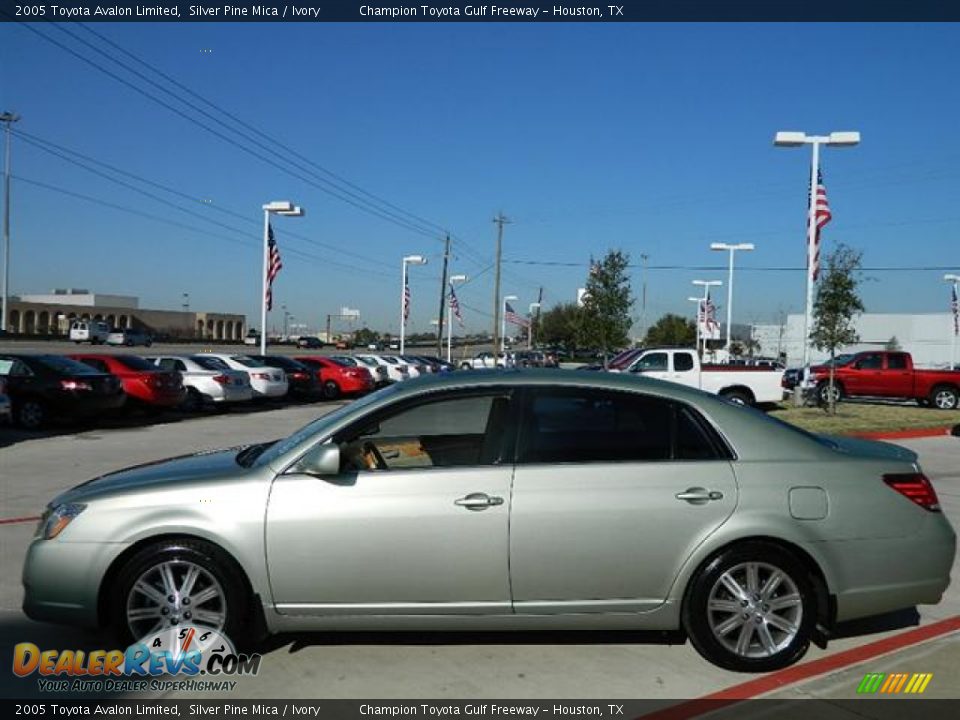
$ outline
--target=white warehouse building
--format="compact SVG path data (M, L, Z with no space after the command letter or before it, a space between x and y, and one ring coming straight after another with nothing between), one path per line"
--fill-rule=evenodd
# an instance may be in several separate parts
M903 351L911 353L917 366L931 368L946 368L950 366L954 328L954 318L950 312L922 314L890 314L866 313L859 316L854 324L860 339L858 343L842 349L843 352L884 349L893 340ZM800 367L803 357L804 315L792 314L787 317L786 325L752 325L751 336L759 345L753 354L774 357L786 353L788 367ZM816 363L828 358L827 353L811 348L811 359ZM953 361L960 363L960 338L957 338L957 358Z

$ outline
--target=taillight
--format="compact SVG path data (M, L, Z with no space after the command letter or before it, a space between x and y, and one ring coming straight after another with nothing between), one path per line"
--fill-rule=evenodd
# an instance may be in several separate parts
M226 385L230 383L230 377L224 374L214 375L212 379L219 384Z
M294 379L301 380L309 379L309 375L307 373L299 371L293 371L289 373L289 377Z
M250 377L263 380L270 380L270 373L265 373L259 372L261 373L250 373Z
M929 479L921 473L906 473L902 474L888 474L883 476L884 482L889 486L919 506L931 512L940 512L941 510L937 494Z
M92 390L92 386L87 382L75 380L61 380L60 385L62 390L72 391L76 391L80 390L84 391L88 391Z

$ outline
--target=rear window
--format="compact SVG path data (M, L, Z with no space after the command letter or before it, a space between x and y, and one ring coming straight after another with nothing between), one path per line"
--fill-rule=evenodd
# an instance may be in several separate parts
M357 362L349 358L339 358L330 358L330 361L340 366L345 367L357 367Z
M36 358L37 361L46 367L60 373L80 375L83 374L101 374L100 371L82 363L68 358L54 355L44 355Z
M267 367L265 363L255 358L240 355L242 356L232 356L231 359L236 362L246 367L259 368Z
M135 356L118 356L120 355L114 357L115 360L126 367L133 370L140 371L156 371L157 367L143 358Z
M230 370L229 365L219 358L203 356L190 356L190 360L202 368L215 371L220 370Z

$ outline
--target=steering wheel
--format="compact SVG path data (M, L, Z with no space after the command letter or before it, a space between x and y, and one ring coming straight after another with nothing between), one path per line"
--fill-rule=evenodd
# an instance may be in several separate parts
M378 470L386 469L387 465L382 455L374 443L368 441L363 444L362 448L364 461L368 470L380 469Z

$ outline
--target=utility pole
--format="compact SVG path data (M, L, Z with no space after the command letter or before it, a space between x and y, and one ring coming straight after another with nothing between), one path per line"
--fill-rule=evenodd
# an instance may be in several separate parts
M641 253L642 267L642 291L641 314L641 338L645 337L646 327L646 312L647 290L647 263L649 258L649 254Z
M500 344L499 332L500 322L500 309L501 301L500 297L501 265L503 226L510 223L509 219L505 217L501 211L493 220L498 227L496 247L495 272L494 305L493 342L493 350L495 358Z
M0 122L5 123L5 142L4 183L4 213L3 230L4 250L3 257L4 263L3 272L2 303L0 325L0 335L6 330L9 321L8 308L9 283L10 247L10 234L9 230L10 212L10 159L11 137L11 125L20 119L20 115L10 112L2 112L0 116Z
M443 349L443 335L444 319L446 299L446 292L448 265L450 249L450 236L447 232L446 237L440 289L440 304L438 318L437 341L437 358L442 357Z

